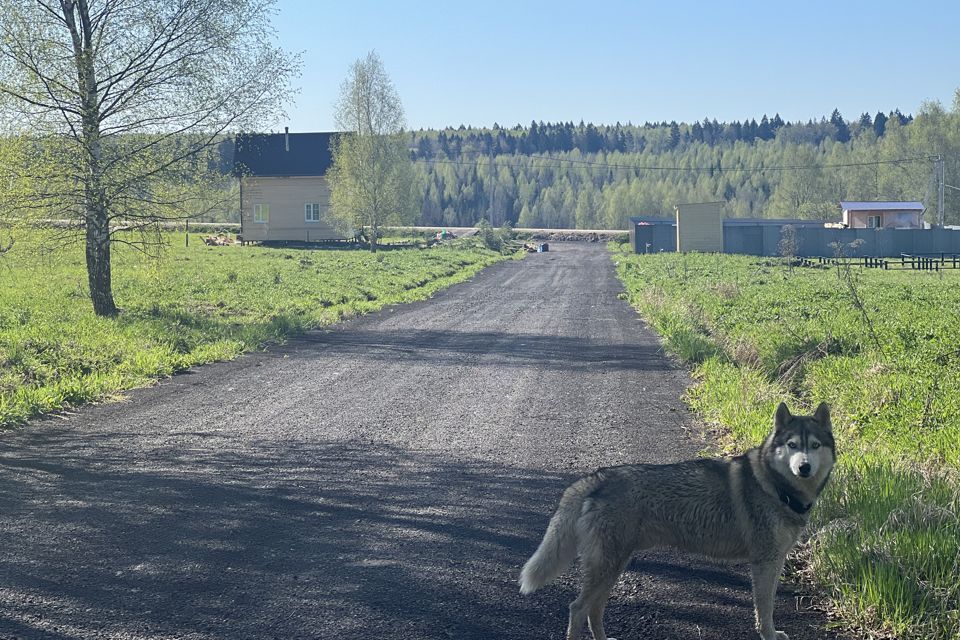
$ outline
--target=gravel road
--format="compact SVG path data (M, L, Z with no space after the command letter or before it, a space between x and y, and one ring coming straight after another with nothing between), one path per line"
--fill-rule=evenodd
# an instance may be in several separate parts
M550 252L500 264L426 302L397 306L229 363L209 365L131 394L122 402L99 405L0 434L0 638L85 639L244 639L248 638L517 639L559 638L565 626L567 604L575 595L576 571L531 596L520 597L515 582L520 566L535 549L563 488L578 475L600 466L631 462L668 462L695 455L703 445L680 397L690 378L663 354L658 340L617 295L622 290L603 245L553 244ZM645 553L634 560L612 595L606 618L609 634L624 638L754 639L748 571L667 553ZM778 601L778 623L795 640L822 638L823 614L797 610L795 592L784 584Z

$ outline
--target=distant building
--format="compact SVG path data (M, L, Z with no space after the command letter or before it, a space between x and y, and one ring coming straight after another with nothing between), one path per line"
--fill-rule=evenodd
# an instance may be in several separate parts
M923 229L923 215L925 208L921 202L880 201L876 202L841 201L840 205L842 209L842 225L848 228L908 229Z
M675 206L676 231L677 235L676 246L677 250L681 252L697 251L702 252L722 252L724 248L723 202L709 202L707 203L691 203L679 204Z
M814 220L792 219L738 218L719 219L718 206L714 203L700 203L691 205L678 205L675 218L640 216L630 218L630 241L636 253L703 251L765 256L781 256L786 250L783 241L790 238L790 255L800 257L833 257L839 252L850 257L889 257L935 255L960 255L960 230L905 227L845 228L840 224ZM905 224L903 218L892 217L905 211L915 217L906 216L908 221L917 220L922 226L922 207L918 210L903 207L920 203L868 203L872 205L893 204L893 207L873 209L871 214L880 218L875 224Z
M333 226L329 220L330 194L326 173L333 163L330 145L335 133L290 133L286 130L278 134L240 134L236 136L235 173L240 180L241 236L244 242L302 242L306 243L346 238L344 234Z

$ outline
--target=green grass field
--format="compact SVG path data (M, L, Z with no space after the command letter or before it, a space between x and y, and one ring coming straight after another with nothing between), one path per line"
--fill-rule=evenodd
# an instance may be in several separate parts
M823 588L840 623L878 637L943 640L960 636L960 271L929 272L796 268L791 271L780 260L728 255L688 254L633 255L625 245L611 245L629 300L663 336L669 348L691 365L697 382L688 395L691 406L723 434L729 451L756 445L769 430L776 403L785 399L795 411L809 411L819 400L831 403L840 457L835 477L813 515L809 543L802 548L805 571Z
M0 258L0 427L21 422L35 415L85 403L165 377L198 364L227 359L306 330L396 303L425 299L442 288L466 279L506 257L485 248L477 238L430 249L406 248L376 253L346 249L319 250L204 246L197 235L185 249L183 233L166 235L170 242L159 258L149 258L128 245L114 244L114 295L122 313L112 320L94 316L87 290L82 245L75 243L53 252L49 236L20 237L12 250Z

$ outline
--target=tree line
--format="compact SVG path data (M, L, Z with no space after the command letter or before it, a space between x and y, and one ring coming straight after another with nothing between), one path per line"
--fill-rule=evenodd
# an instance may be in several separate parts
M690 124L674 122L605 125L531 122L528 126L423 130L407 133L422 202L418 223L428 225L464 226L485 218L494 225L573 228L625 228L630 215L670 216L677 202L724 201L728 215L740 217L786 217L839 219L839 199L923 200L931 211L935 208L932 155L944 154L948 179L960 170L960 101L947 110L939 102L925 103L914 117L896 110L847 120L835 109L831 116L805 122L785 122L778 115L728 123L707 119ZM960 197L947 193L947 222L960 222Z
M698 141L712 146L739 141L751 143L775 138L780 129L785 128L790 132L784 136L796 142L804 141L820 143L827 138L846 143L854 135L872 130L878 137L885 135L887 121L894 118L902 126L912 122L913 116L903 114L897 109L885 114L879 110L874 117L865 111L856 121L848 123L836 108L829 118L792 123L783 121L778 112L771 118L764 114L759 122L755 119L720 123L715 119L706 118L691 125L675 122L646 123L641 126L616 124L609 126L581 122L575 126L573 122L547 123L533 121L526 127L519 124L508 130L495 123L489 131L461 126L455 130L422 131L412 134L416 149L414 158L430 159L440 156L448 158L470 153L489 155L516 154L538 154L578 150L582 153L615 152L641 153L647 150L649 130L666 130L667 136L653 134L652 138L656 145L649 151L665 151Z

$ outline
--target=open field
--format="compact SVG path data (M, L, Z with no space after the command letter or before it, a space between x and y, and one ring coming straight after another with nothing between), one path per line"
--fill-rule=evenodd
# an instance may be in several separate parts
M186 249L183 234L169 234L170 244L159 258L148 258L129 246L114 244L114 294L123 312L113 320L94 316L87 291L82 246L77 243L55 252L45 250L41 238L21 239L0 263L0 426L16 423L38 414L76 405L143 384L202 363L233 358L240 353L309 329L381 308L385 305L427 298L441 288L465 280L504 257L485 248L476 240L425 250L415 248L380 252L344 249L312 250L247 247L206 247L195 236Z
M841 623L885 637L943 639L960 637L960 489L960 323L960 272L898 272L836 268L789 268L776 260L740 256L661 254L642 257L624 252L625 245L611 245L631 302L663 336L670 349L692 365L699 384L690 391L688 402L726 436L730 450L754 445L766 434L775 406L781 399L804 409L824 399L833 407L841 461L833 481L814 514L804 573L823 586Z

